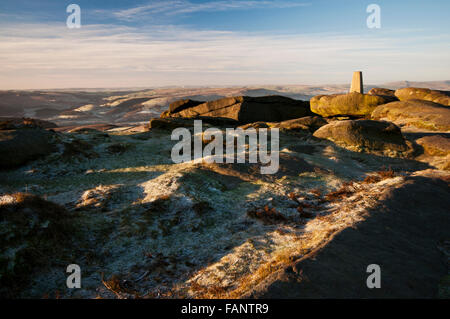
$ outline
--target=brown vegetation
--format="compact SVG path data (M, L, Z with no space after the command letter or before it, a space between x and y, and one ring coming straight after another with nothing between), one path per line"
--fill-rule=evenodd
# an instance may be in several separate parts
M347 197L351 195L354 191L350 189L353 185L353 182L349 181L351 182L342 183L344 184L337 190L333 192L331 192L325 195L325 199L328 201L336 201Z
M247 211L247 215L252 218L258 219L262 221L266 224L284 223L288 221L288 219L274 208L270 208L267 204L264 208L254 209Z
M389 167L388 169L384 168L383 169L368 176L363 180L363 183L366 184L376 183L386 179L395 177L395 172Z

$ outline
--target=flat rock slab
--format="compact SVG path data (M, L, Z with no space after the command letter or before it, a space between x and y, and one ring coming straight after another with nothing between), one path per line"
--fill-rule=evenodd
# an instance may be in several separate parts
M170 112L164 116L194 118L199 116L210 117L220 117L235 120L243 124L260 121L270 122L276 122L308 116L312 114L309 108L309 102L302 101L280 96L251 97L245 96L238 96L236 97L228 97L213 101L203 103L196 106L185 108L180 111L174 113Z
M393 102L378 106L372 113L371 118L377 120L387 120L402 126L412 126L420 129L424 129L434 131L450 131L450 108L437 103L421 100L409 100L407 101L403 101Z

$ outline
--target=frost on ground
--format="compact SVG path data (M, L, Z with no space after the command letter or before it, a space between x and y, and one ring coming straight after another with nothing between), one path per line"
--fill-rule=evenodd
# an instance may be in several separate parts
M129 133L115 130L108 133L94 131L59 134L60 152L16 170L0 172L0 206L13 203L14 199L9 195L18 192L30 193L62 206L71 215L74 235L64 254L56 255L45 265L30 269L29 282L16 292L19 297L114 298L148 297L153 298L188 297L193 298L237 298L248 295L264 280L290 263L329 243L335 235L364 221L368 211L377 205L379 195L401 186L407 177L427 169L427 164L414 161L350 152L330 142L317 140L311 137L281 134L281 173L271 178L244 172L240 164L172 163L170 153L175 141L170 141L170 131L157 130L141 133ZM82 289L67 289L65 266L72 263L80 265L82 272Z

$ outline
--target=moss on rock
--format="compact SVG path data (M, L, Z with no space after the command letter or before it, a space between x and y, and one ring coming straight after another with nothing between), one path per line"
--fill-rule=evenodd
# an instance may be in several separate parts
M370 115L375 108L379 105L386 103L386 99L380 96L376 96L354 92L347 94L321 95L313 97L310 102L312 112L325 117L338 116L355 116L360 117Z

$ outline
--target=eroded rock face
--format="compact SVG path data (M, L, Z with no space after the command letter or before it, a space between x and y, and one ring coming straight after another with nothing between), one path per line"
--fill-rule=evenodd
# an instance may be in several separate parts
M368 93L368 94L373 95L390 96L395 97L395 90L393 90L385 88L372 88Z
M329 123L321 117L317 116L308 116L302 118L284 121L277 124L273 126L285 131L301 131L305 130L306 131L312 132Z
M277 128L281 131L287 133L292 132L311 133L315 131L322 126L323 126L329 123L323 118L318 116L308 116L300 118L280 122L264 122L260 121L238 126L243 129L253 128L257 130L261 128L266 128L268 129L273 128Z
M194 123L193 120L186 119L172 118L154 118L150 120L149 124L149 128L151 129L155 129L172 130L181 127L193 127Z
M31 160L33 160L39 157L47 155L55 151L55 147L52 141L55 134L44 129L38 128L23 128L25 129L9 130L0 131L0 168L4 169L7 168L12 168L20 166Z
M387 99L380 96L369 95L355 92L349 94L321 95L313 97L310 102L312 112L325 117L338 116L353 116L358 117L370 115L375 108L379 105L387 103Z
M213 101L207 102L194 106L182 109L176 108L177 112L170 112L168 116L175 117L213 117L226 118L238 121L245 124L259 121L272 122L276 122L308 116L312 114L309 108L309 103L304 101L296 100L280 96L253 97L241 96L236 97L228 97Z
M434 102L419 100L410 100L406 101L402 101L394 102L379 106L372 112L371 119L379 120L381 119L391 121L398 125L405 126L413 126L421 129L425 129L435 131L446 131L450 130L450 109Z
M388 89L384 88L372 88L368 93L369 95L378 96L382 97L388 102L398 101L398 99L395 95L395 91L393 90Z
M0 118L0 130L8 130L26 128L33 128L37 127L44 128L56 128L57 126L56 124L48 121L36 119L28 118L1 117L3 118Z
M436 156L445 156L450 155L450 138L438 135L434 135L430 136L426 136L421 138L415 142L423 147L426 154Z
M217 126L221 127L223 126L230 127L234 127L238 125L237 121L228 118L224 118L206 117L201 116L194 118L182 118L172 117L154 118L150 120L149 125L149 129L155 129L172 130L176 128L183 127L194 127L194 120L202 120L202 125L207 126Z
M441 104L446 106L450 106L450 92L446 91L431 90L424 88L403 88L395 91L395 96L401 101L416 100L422 100L429 101Z
M443 170L450 171L450 138L444 136L438 135L432 135L430 136L425 136L417 140L416 139L416 143L423 147L424 155L419 158L424 161L429 162L434 166L438 168Z
M187 99L182 99L184 100L179 100L174 102L169 105L169 112L172 113L180 112L181 111L188 108L194 107L200 104L205 103L204 101L198 101Z
M316 131L313 135L318 138L327 139L334 142L339 145L349 149L355 151L379 154L390 156L403 156L410 149L399 128L395 125L391 123L383 121L361 120L347 120L343 121L336 121L322 127Z

